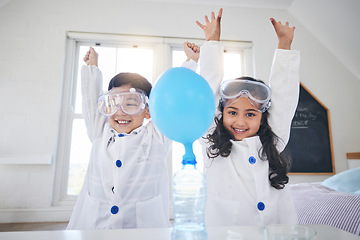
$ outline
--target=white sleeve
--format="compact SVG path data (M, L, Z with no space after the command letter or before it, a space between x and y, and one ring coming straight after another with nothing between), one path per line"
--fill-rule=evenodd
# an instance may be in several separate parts
M283 151L289 141L291 124L293 118L297 107L299 96L299 89L300 77L299 73L300 63L300 51L277 49L275 52L270 77L270 86L272 91L271 104L269 111L270 116L268 121L273 131L281 140L277 147L280 153Z
M185 61L182 65L181 67L184 67L189 69L195 72L196 72L198 65L198 63L191 59L189 61Z
M224 50L219 41L208 41L201 46L200 51L200 63L199 61L200 69L200 74L209 84L215 96L215 108L216 106L215 115L219 114L217 108L219 101L219 91L220 85L224 75ZM203 138L200 138L199 141L204 148L207 144ZM215 123L213 122L208 131L214 127ZM207 132L205 136L209 133Z
M217 101L218 99L218 91L222 80L224 75L224 50L219 41L207 41L200 49L200 72L201 76L205 78L208 82L214 93Z
M81 81L82 103L82 109L86 127L87 129L88 136L91 141L98 136L102 134L103 127L106 121L106 117L100 114L98 110L97 103L98 97L103 93L102 86L102 74L100 70L95 66L87 66L83 65L81 71Z

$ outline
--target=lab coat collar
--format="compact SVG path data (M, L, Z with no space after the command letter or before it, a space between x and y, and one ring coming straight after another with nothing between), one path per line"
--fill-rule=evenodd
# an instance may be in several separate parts
M244 138L244 139L240 141L234 140L230 140L233 144L242 145L248 145L254 142L256 142L260 140L260 137L257 135L256 135L252 137Z
M112 138L113 136L124 137L132 135L136 135L140 133L143 129L144 126L143 125L133 130L129 133L118 133L115 129L111 128L110 131L112 134Z
M250 153L253 154L254 154L261 149L262 149L262 144L259 136L257 135L255 136L246 138L241 141L237 141L231 140L232 144L237 145L244 147L250 147L248 148L255 152Z
M133 135L137 135L138 134L142 131L144 126L143 125L135 129L129 133L119 133L114 129L110 127L110 124L109 126L109 130L108 130L109 135L107 139L108 139L107 144L107 146L108 148L111 143L115 142L115 138L118 137L125 137Z

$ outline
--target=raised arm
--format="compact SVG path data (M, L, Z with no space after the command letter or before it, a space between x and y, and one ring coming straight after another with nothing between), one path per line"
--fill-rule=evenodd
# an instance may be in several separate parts
M185 52L187 59L181 66L192 70L195 72L196 72L198 66L198 62L200 55L200 47L193 43L191 43L187 41L183 43L184 52Z
M289 50L291 49L291 46L294 36L295 27L291 27L289 26L289 22L286 22L285 25L281 24L281 22L279 21L277 22L274 18L270 18L270 20L273 25L275 31L278 37L279 42L278 43L278 49L282 49Z
M82 102L82 106L83 114L89 138L92 141L96 137L102 134L103 125L105 124L106 118L99 113L97 105L97 100L99 96L103 93L102 86L102 75L101 71L97 68L98 60L98 55L92 47L91 47L84 57L84 61L87 65L82 66L81 73L81 82Z
M209 16L205 16L205 24L201 24L198 20L196 23L204 32L205 37L207 41L205 43L200 49L200 73L209 83L215 94L217 94L219 87L224 75L224 58L223 54L224 50L220 43L221 27L221 21L223 9L221 7L216 17L212 11L210 21L208 17Z
M270 86L272 90L271 106L269 110L270 115L269 118L269 124L274 132L281 140L277 147L280 152L284 149L288 142L290 135L290 131L291 123L297 107L299 96L299 88L300 76L299 72L300 64L300 55L299 51L290 50L294 35L295 27L290 27L288 22L285 24L281 24L281 21L277 22L275 19L271 18L271 22L278 37L278 48L275 52L273 63L270 75Z

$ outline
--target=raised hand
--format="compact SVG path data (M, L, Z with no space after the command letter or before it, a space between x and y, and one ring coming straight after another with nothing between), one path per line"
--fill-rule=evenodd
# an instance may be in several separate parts
M93 65L98 66L98 53L93 49L95 48L90 47L83 59L86 64L89 65Z
M217 17L216 18L214 12L211 13L211 18L210 22L209 19L207 15L205 15L205 25L202 24L198 21L196 21L197 25L202 29L204 30L205 37L207 41L214 40L214 41L218 41L220 40L221 28L221 19L223 10L221 7L220 9Z
M195 61L195 62L199 62L198 61L200 54L200 47L193 43L191 43L187 41L186 43L185 41L183 45L184 51L187 57L187 61L189 61L191 59Z
M270 18L270 20L273 26L278 37L279 42L278 47L280 49L286 49L290 50L291 48L291 44L293 40L294 36L295 27L291 27L289 26L289 22L286 22L285 25L280 22L281 21L277 21L273 18Z

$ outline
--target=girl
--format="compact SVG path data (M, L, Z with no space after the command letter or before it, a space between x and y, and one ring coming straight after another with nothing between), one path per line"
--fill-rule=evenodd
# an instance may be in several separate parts
M221 8L217 17L212 13L211 21L205 16L206 25L196 22L204 31L207 42L200 48L200 70L203 77L208 80L213 89L220 99L219 110L214 122L215 127L210 129L208 133L201 141L203 147L205 159L205 172L207 179L207 204L205 217L207 226L252 225L260 224L261 225L283 223L297 223L297 217L289 189L284 187L288 180L287 173L288 161L280 154L288 142L291 122L297 106L299 91L299 52L290 50L295 28L290 28L288 22L284 25L272 19L271 20L279 39L279 44L274 57L270 79L271 89L266 85L252 78L243 78L224 81L218 90L218 84L222 79L222 57L223 51L219 43L220 37L220 22L222 14ZM185 46L191 48L190 44Z

